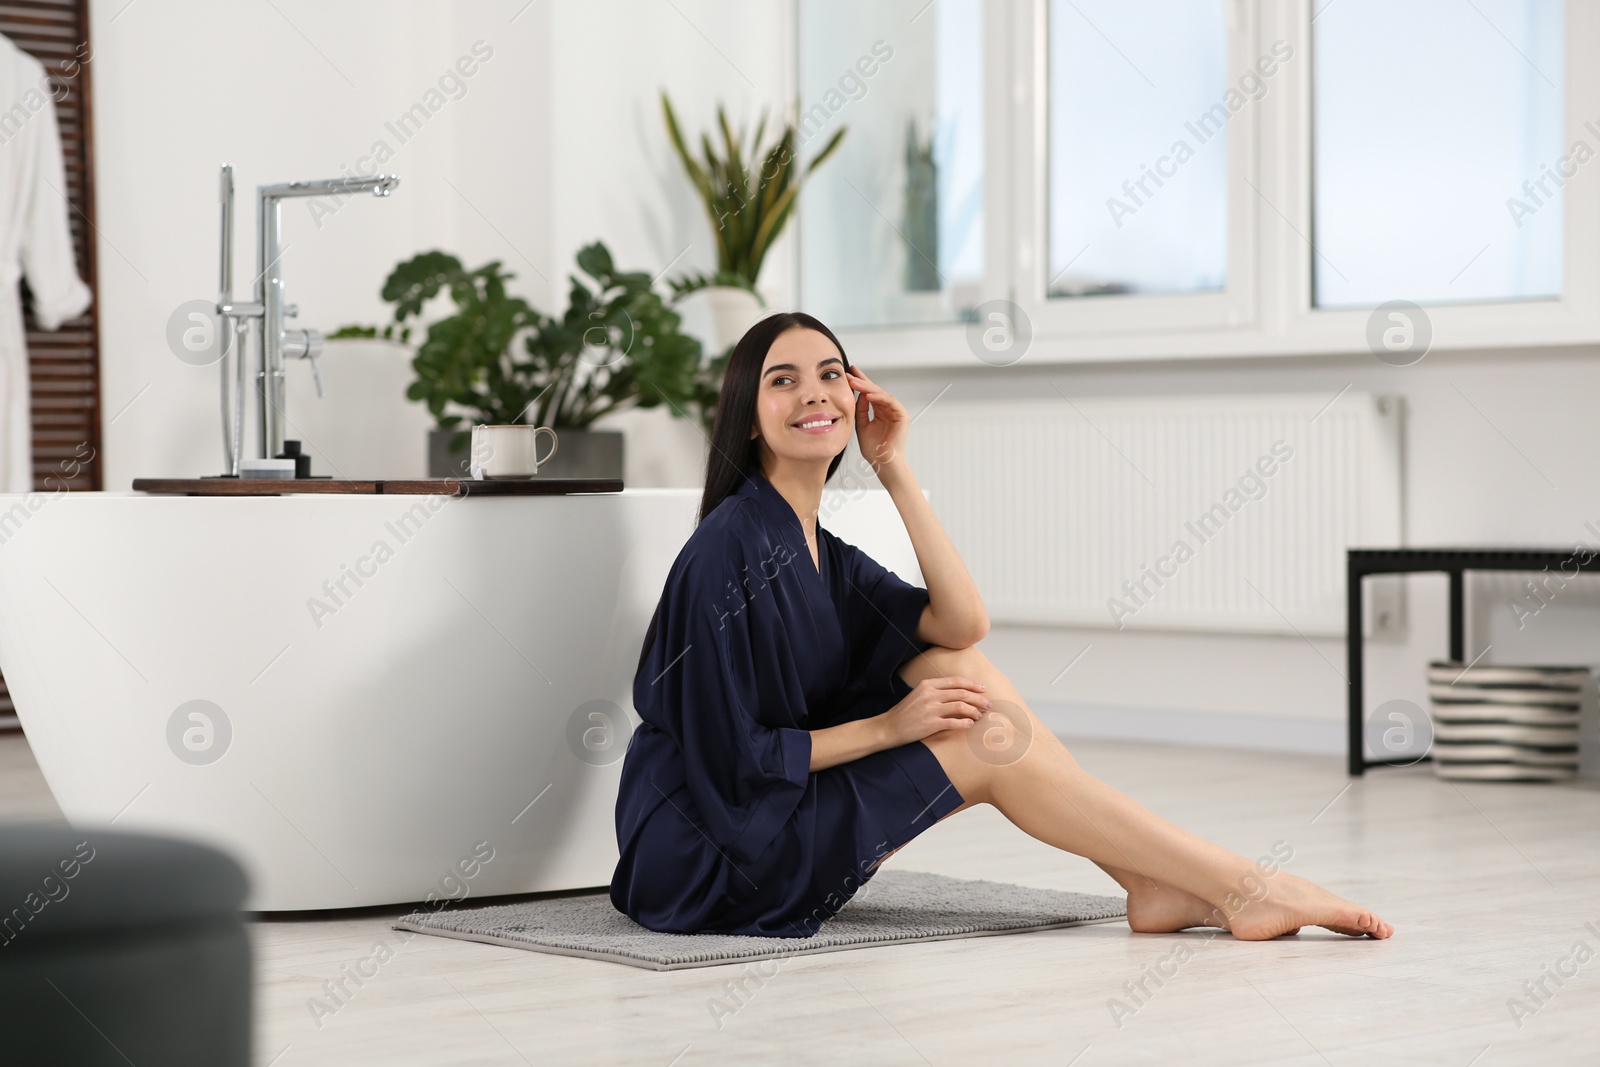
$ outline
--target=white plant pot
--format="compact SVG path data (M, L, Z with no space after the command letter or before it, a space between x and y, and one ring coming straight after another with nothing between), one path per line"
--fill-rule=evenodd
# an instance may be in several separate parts
M711 354L719 354L738 341L746 331L768 313L754 293L741 288L728 286L715 286L701 290L711 317L710 342Z

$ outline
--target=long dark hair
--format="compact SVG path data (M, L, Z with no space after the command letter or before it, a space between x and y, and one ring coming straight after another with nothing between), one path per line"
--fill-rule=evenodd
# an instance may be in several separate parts
M853 369L837 337L824 323L807 313L792 311L775 313L754 324L737 343L727 365L715 417L702 500L696 523L702 521L724 499L736 491L750 473L759 469L759 443L749 434L756 421L756 403L764 361L775 339L792 328L812 329L827 337L839 351L847 369ZM831 477L843 458L844 449L831 460L825 480Z

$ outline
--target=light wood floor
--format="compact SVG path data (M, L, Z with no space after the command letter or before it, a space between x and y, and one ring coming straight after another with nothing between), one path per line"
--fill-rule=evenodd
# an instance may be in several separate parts
M328 979L398 936L387 925L399 908L257 923L257 1064L299 1065L734 1064L1067 1064L1490 1065L1600 1063L1600 793L1593 782L1567 786L1443 784L1424 767L1374 772L1352 783L1332 758L1068 740L1083 766L1179 824L1252 858L1283 842L1294 850L1286 868L1375 909L1398 929L1390 941L1351 940L1313 929L1269 943L1239 943L1210 932L1136 936L1124 924L847 951L795 958L733 997L727 984L751 977L744 965L669 973L420 936L407 943L334 1015L317 1022L307 1005ZM992 809L980 806L938 825L888 862L900 867L1064 889L1114 893L1115 884L1087 861L1032 841ZM59 817L22 739L0 735L0 817ZM1542 1005L1527 998L1523 983L1543 980L1551 994ZM1512 1019L1513 997L1538 1010ZM1143 979L1149 995L1131 996L1125 985ZM1546 974L1575 971L1558 986Z

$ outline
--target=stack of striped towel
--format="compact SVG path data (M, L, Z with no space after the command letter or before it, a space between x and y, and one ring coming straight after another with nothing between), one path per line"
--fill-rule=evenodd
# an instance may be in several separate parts
M1429 664L1429 687L1434 734L1432 752L1436 774L1451 779L1546 781L1574 778L1579 764L1579 714L1582 692L1592 675L1588 667L1530 666L1465 666L1458 662L1435 661Z

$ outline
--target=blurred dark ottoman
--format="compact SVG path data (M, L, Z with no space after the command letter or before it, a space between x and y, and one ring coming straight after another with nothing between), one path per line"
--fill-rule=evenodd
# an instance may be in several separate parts
M158 836L103 830L76 830L63 824L0 824L0 1065L36 1064L247 1067L251 1050L251 949L240 908L248 890L245 873L231 857L205 846Z

